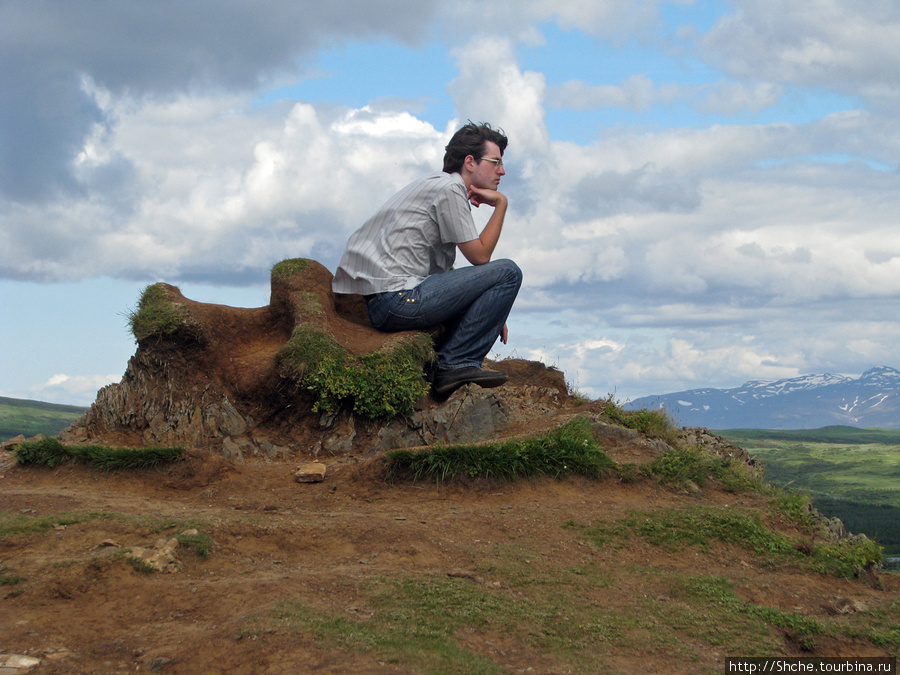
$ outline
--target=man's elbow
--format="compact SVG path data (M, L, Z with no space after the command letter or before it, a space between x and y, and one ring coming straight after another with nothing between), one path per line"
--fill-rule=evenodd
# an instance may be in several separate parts
M488 263L491 259L492 251L482 246L474 245L474 242L468 242L464 245L460 245L459 247L465 258L473 265L480 265Z

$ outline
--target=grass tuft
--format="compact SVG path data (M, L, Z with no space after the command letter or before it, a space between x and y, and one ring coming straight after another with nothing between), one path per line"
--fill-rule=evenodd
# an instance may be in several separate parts
M286 278L305 271L309 266L309 260L302 258L295 258L291 259L285 259L273 266L271 273L271 278Z
M650 410L646 409L627 411L615 400L611 393L606 400L600 401L601 407L600 414L611 422L619 425L639 431L650 437L660 439L670 444L674 444L678 434L678 430L664 409Z
M185 450L180 446L170 447L130 448L93 445L65 445L53 437L37 441L21 443L14 447L13 453L19 463L52 468L73 460L84 461L93 467L108 471L125 470L141 470L154 468L158 466L180 460Z
M695 448L691 449L671 448L660 455L644 469L646 475L653 476L662 483L682 488L692 482L701 487L711 478L719 479L726 490L733 492L760 491L763 487L763 482L742 462L733 458L722 458Z
M9 569L2 565L0 565L0 586L13 586L26 581L26 578L9 573Z
M171 301L163 284L157 283L146 287L141 296L137 308L130 313L128 319L132 333L138 342L154 337L158 338L169 337L184 331L190 327L191 321L183 305Z
M441 481L462 477L512 480L535 476L548 476L557 478L574 473L598 479L605 470L614 466L614 462L598 447L591 433L588 420L578 417L565 425L546 433L531 438L477 445L440 446L421 451L397 450L386 453L385 460L389 479L426 479Z

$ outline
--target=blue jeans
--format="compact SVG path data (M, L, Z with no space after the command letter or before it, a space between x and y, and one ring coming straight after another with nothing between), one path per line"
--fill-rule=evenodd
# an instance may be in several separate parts
M428 277L415 288L382 293L372 296L367 303L369 318L374 327L383 331L425 330L440 325L444 327L441 342L438 346L438 369L449 369L473 366L481 367L484 358L499 336L520 288L522 279L521 270L512 260L500 259L481 265L456 269Z

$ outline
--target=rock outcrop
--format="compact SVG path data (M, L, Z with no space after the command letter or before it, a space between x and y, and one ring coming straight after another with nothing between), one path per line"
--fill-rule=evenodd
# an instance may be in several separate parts
M121 381L101 389L93 405L83 417L59 435L60 440L134 446L181 445L211 449L237 461L250 456L335 455L446 442L482 441L502 435L505 428L557 413L571 403L562 372L535 362L506 360L501 366L511 374L509 384L487 391L470 384L440 404L424 396L404 414L388 419L372 419L352 413L352 399L336 409L322 411L303 376L315 364L299 363L284 367L286 347L300 334L323 339L350 359L376 353L389 353L423 334L378 332L369 325L362 297L334 295L331 290L332 273L314 260L288 260L273 267L270 304L262 308L236 308L185 299L178 288L163 283L149 287L131 321L138 345ZM424 359L416 366L425 392Z

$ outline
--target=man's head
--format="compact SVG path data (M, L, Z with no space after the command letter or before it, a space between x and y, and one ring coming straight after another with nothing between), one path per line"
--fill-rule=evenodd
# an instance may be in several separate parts
M480 161L485 152L485 142L495 143L499 149L501 157L507 146L508 140L501 130L496 130L486 123L476 124L470 121L455 133L445 148L443 171L447 173L460 172L467 157L471 155L476 161Z

